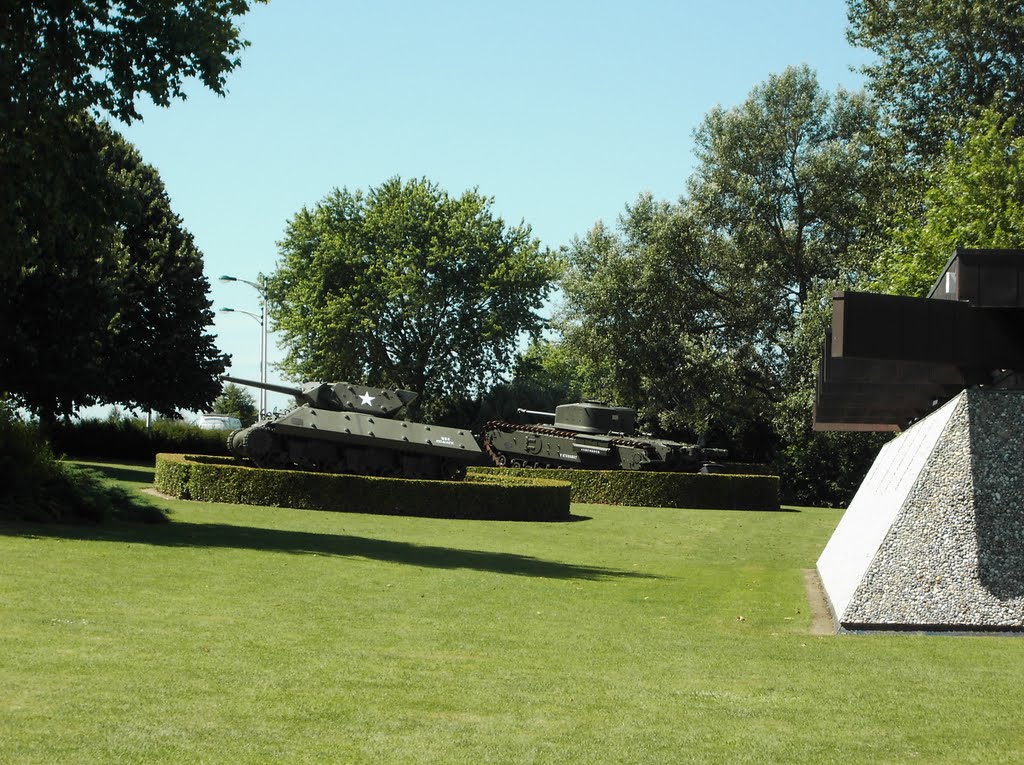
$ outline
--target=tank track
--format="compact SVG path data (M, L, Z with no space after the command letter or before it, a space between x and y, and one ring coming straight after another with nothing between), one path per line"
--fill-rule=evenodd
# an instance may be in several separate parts
M502 456L491 444L489 434L491 430L498 429L509 431L525 432L571 439L586 435L575 431L564 430L540 425L526 425L498 420L485 423L482 441L483 449L494 465L501 467L508 465L510 461L501 462ZM611 444L634 448L647 449L649 445L644 442L624 437L617 437L601 434L608 438ZM529 462L528 467L536 467L557 469L574 467L573 466L537 460L531 462L524 459L524 463Z

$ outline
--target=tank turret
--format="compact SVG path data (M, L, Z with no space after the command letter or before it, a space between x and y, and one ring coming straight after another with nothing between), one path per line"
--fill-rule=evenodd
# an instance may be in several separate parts
M419 394L406 390L374 387L343 382L307 382L295 387L271 384L224 375L223 380L291 395L296 398L296 407L278 416L232 432L228 439L228 450L238 458L247 458L258 467L302 469L417 478L459 479L465 475L467 466L482 461L482 451L469 431L394 419L399 410L416 399Z
M623 435L632 435L635 431L635 410L630 408L611 406L605 402L593 400L586 400L582 402L558 405L554 413L522 409L518 409L516 413L539 417L551 420L555 429L566 430L581 433L615 433Z
M222 375L223 380L293 396L299 402L313 407L335 411L351 411L388 417L392 417L404 406L414 401L419 395L409 390L380 388L340 382L325 383L321 382L305 382L296 387L279 385Z

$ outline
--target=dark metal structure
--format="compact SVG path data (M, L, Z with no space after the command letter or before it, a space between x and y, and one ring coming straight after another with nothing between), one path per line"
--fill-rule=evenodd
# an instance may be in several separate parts
M825 339L816 390L814 426L816 430L900 430L969 386L1019 387L1018 372L1024 372L1024 250L961 249L955 252L926 299L846 291L833 295L833 324Z
M684 472L715 472L719 467L715 461L728 457L725 450L648 437L635 432L636 411L630 408L610 406L604 402L587 401L557 406L554 413L519 409L518 413L552 420L552 425L534 425L497 421L487 422L483 435L483 448L497 466L519 467L646 470Z
M469 431L393 419L395 415L419 395L412 391L371 387L340 382L308 382L296 388L225 376L224 380L295 396L297 407L278 416L232 432L228 438L228 450L237 457L246 457L259 467L296 469L418 478L461 479L468 465L483 462L482 451Z

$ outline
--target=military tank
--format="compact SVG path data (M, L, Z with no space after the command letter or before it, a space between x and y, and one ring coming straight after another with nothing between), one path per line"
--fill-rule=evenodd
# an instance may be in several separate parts
M554 413L520 409L517 413L552 420L552 425L535 425L493 421L485 425L482 441L484 449L495 465L517 467L643 470L682 472L720 472L723 468L716 461L728 457L728 451L649 437L635 432L636 411L630 408L611 406L599 400L558 405Z
M483 462L483 456L479 446L469 431L394 419L398 411L418 397L413 391L372 387L341 382L306 382L297 387L276 385L223 375L222 380L295 396L297 407L277 416L234 431L227 438L228 451L237 457L247 458L258 467L420 478L458 480L465 476L467 466Z

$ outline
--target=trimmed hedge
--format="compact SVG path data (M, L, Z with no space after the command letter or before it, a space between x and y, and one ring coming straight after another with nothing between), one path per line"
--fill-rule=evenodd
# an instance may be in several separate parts
M468 474L473 478L493 474L508 474L523 477L569 481L572 487L571 502L614 504L631 506L744 510L780 510L779 491L780 480L778 476L717 473L706 474L647 471L471 467Z
M469 519L546 521L569 519L570 487L566 481L509 475L472 475L461 481L418 480L255 468L228 458L174 454L157 454L154 484L162 492L182 499L349 512Z

